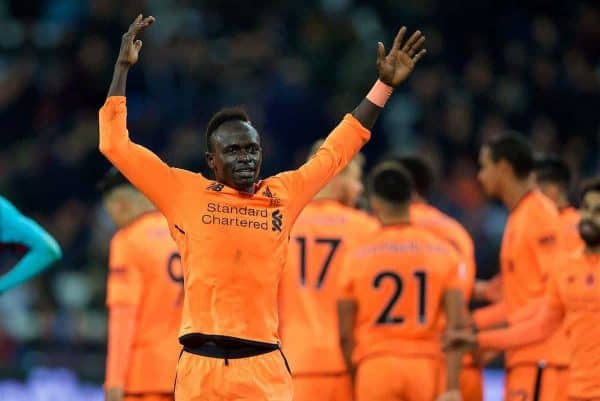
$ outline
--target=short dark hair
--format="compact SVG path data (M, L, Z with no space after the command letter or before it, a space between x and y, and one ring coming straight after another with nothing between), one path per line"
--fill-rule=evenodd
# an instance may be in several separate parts
M540 155L535 160L535 169L537 181L540 182L554 183L560 186L565 190L569 189L571 178L571 172L567 164L556 155Z
M581 185L580 194L580 200L584 200L583 199L587 193L592 192L600 192L600 175L593 177L584 181Z
M414 184L410 174L401 164L393 161L385 161L375 166L369 175L368 184L369 192L381 199L396 205L404 205L410 202L414 188Z
M414 187L417 194L424 198L428 194L435 180L435 177L433 169L430 164L423 158L416 155L406 156L394 157L393 160L399 163L409 172L414 183Z
M503 160L507 161L511 166L516 176L522 179L527 177L534 170L534 164L533 151L531 146L527 139L520 134L513 132L508 132L492 138L485 144L490 150L490 154L493 161L496 162Z
M207 125L205 134L206 138L206 148L209 152L213 150L211 140L213 133L224 123L229 121L233 121L250 122L249 116L244 108L239 106L224 108L218 111L212 116Z
M108 195L111 191L118 187L126 185L131 186L131 184L119 170L112 166L104 175L97 185L98 191L104 196Z

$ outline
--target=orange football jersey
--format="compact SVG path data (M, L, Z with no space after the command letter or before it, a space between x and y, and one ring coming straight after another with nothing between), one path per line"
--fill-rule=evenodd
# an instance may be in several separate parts
M420 202L416 202L410 205L410 217L412 222L416 225L426 229L445 241L454 247L463 263L459 270L459 278L462 284L466 300L470 300L476 276L475 249L474 244L470 235L464 227L456 220L430 205Z
M370 133L349 113L333 131L322 146L310 160L298 169L267 178L257 183L253 195L242 193L221 183L210 180L197 173L170 167L147 149L130 141L126 125L126 111L125 96L109 97L100 111L100 149L115 166L161 210L168 220L171 233L177 244L182 257L185 292L180 341L203 335L217 336L273 344L278 343L278 285L286 263L290 231L301 210L325 185L349 163L370 137Z
M573 207L569 207L560 209L559 218L563 236L562 240L567 251L574 251L584 247L585 245L579 234L578 227L580 216L578 210Z
M351 252L346 259L341 279L342 299L354 299L358 305L355 332L355 346L353 357L355 363L370 355L384 353L390 354L441 357L440 337L442 332L438 321L443 312L443 297L447 289L461 289L457 276L458 256L452 247L426 230L410 224L384 226L375 237Z
M367 214L332 200L314 200L301 213L292 229L288 263L280 287L281 300L280 305L280 330L283 348L290 362L294 374L329 373L345 372L346 368L340 348L337 309L339 290L338 284L344 258L350 248L358 246L374 234L379 227L379 223Z
M544 295L549 272L553 269L563 253L562 240L558 211L552 201L535 189L527 194L510 214L506 225L502 243L500 256L504 302L505 302L508 319L531 302L541 299ZM509 367L519 363L535 363L540 360L544 360L553 365L567 365L569 358L568 348L564 330L562 329L545 342L509 351L506 355L507 363Z
M551 273L544 305L530 317L505 329L479 332L478 341L482 347L501 349L509 349L550 336L562 323L568 335L568 341L571 353L568 395L573 399L591 400L600 398L600 330L597 323L600 318L600 255L588 254L581 249L565 256L557 267Z
M116 233L111 241L109 259L109 271L107 287L107 304L109 308L118 305L136 305L137 313L132 349L127 368L127 375L124 389L128 393L172 392L180 346L176 340L180 323L183 297L183 273L175 242L171 238L165 218L158 211L143 215Z

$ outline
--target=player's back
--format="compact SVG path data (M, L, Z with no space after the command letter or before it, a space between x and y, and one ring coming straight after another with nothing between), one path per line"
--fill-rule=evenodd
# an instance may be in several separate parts
M107 302L109 307L121 304L131 304L137 306L137 316L132 351L127 370L126 393L171 392L173 387L175 369L180 348L177 339L180 321L183 295L182 290L183 278L180 260L176 245L170 236L166 220L159 212L151 212L141 216L132 223L116 233L111 242L111 255Z
M352 252L349 259L353 267L352 271L344 271L343 287L358 302L358 310L355 334L356 346L353 359L357 362L369 355L382 353L406 355L439 356L441 351L439 340L441 331L437 322L442 313L443 295L448 288L459 288L456 280L458 260L457 254L449 245L425 230L411 224L384 226L375 238Z
M561 259L564 253L558 211L551 200L538 191L532 191L524 197L510 215L505 228L500 257L504 299L509 317L522 308L544 296L549 273ZM507 352L507 366L519 363L533 363L543 359L554 365L568 365L568 348L564 330L561 329L547 341Z
M566 251L575 251L583 247L584 243L579 235L578 226L580 219L580 214L576 208L570 206L559 210L559 218L563 236L563 241Z
M470 235L467 231L458 221L432 206L421 202L416 202L410 205L410 216L412 223L429 231L452 246L457 252L460 258L460 261L464 263L464 269L459 271L460 278L465 295L465 299L469 299L472 293L476 274L475 253L475 249L473 241Z
M380 226L375 219L362 212L332 200L316 200L307 205L298 218L291 233L287 266L280 285L280 330L283 347L290 362L294 374L337 373L346 371L339 343L339 336L336 301L339 291L338 282L343 260L349 248L355 247L374 234Z

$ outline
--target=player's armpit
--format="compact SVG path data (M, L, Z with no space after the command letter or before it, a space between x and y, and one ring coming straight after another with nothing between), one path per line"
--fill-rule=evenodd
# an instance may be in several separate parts
M297 215L302 208L336 175L351 161L370 138L371 133L354 117L348 114L342 121L328 136L323 144L311 159L298 169L277 175L290 192L290 198L293 203L293 214Z
M108 345L106 367L106 371L105 388L123 388L125 383L126 373L133 340L135 334L135 330L137 307L130 305L115 305L110 307L109 311L108 332Z
M351 299L340 299L337 303L340 339L340 342L346 366L349 372L353 372L352 355L354 344L354 329L358 307L356 301Z
M496 303L489 306L483 308L477 309L473 312L473 320L477 328L481 330L503 324L507 321L507 314L506 307L503 301L501 301Z
M554 331L560 327L563 317L563 313L559 310L544 304L533 317L504 329L484 331L480 332L477 336L477 341L480 347L488 349L504 350L527 345L541 341L550 336Z
M126 100L125 96L114 96L108 98L99 113L99 128L100 134L99 149L124 176L153 202L163 213L168 218L172 217L175 204L174 200L180 189L180 185L174 171L152 152L144 147L134 143L130 140L126 124L127 115Z

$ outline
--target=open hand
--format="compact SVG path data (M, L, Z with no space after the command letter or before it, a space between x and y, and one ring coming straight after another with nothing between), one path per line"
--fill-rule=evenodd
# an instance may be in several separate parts
M147 27L151 25L156 20L152 15L145 18L140 14L129 27L128 31L122 36L122 41L117 63L118 64L129 67L137 62L142 45L142 41L138 39L136 41L136 36L140 33Z
M386 56L385 52L385 48L382 42L378 42L378 51L377 66L380 80L389 86L396 87L404 81L412 72L416 63L426 54L426 49L419 50L425 41L425 37L418 30L412 34L408 40L403 44L403 40L407 29L403 25L400 29L393 43L392 49Z

